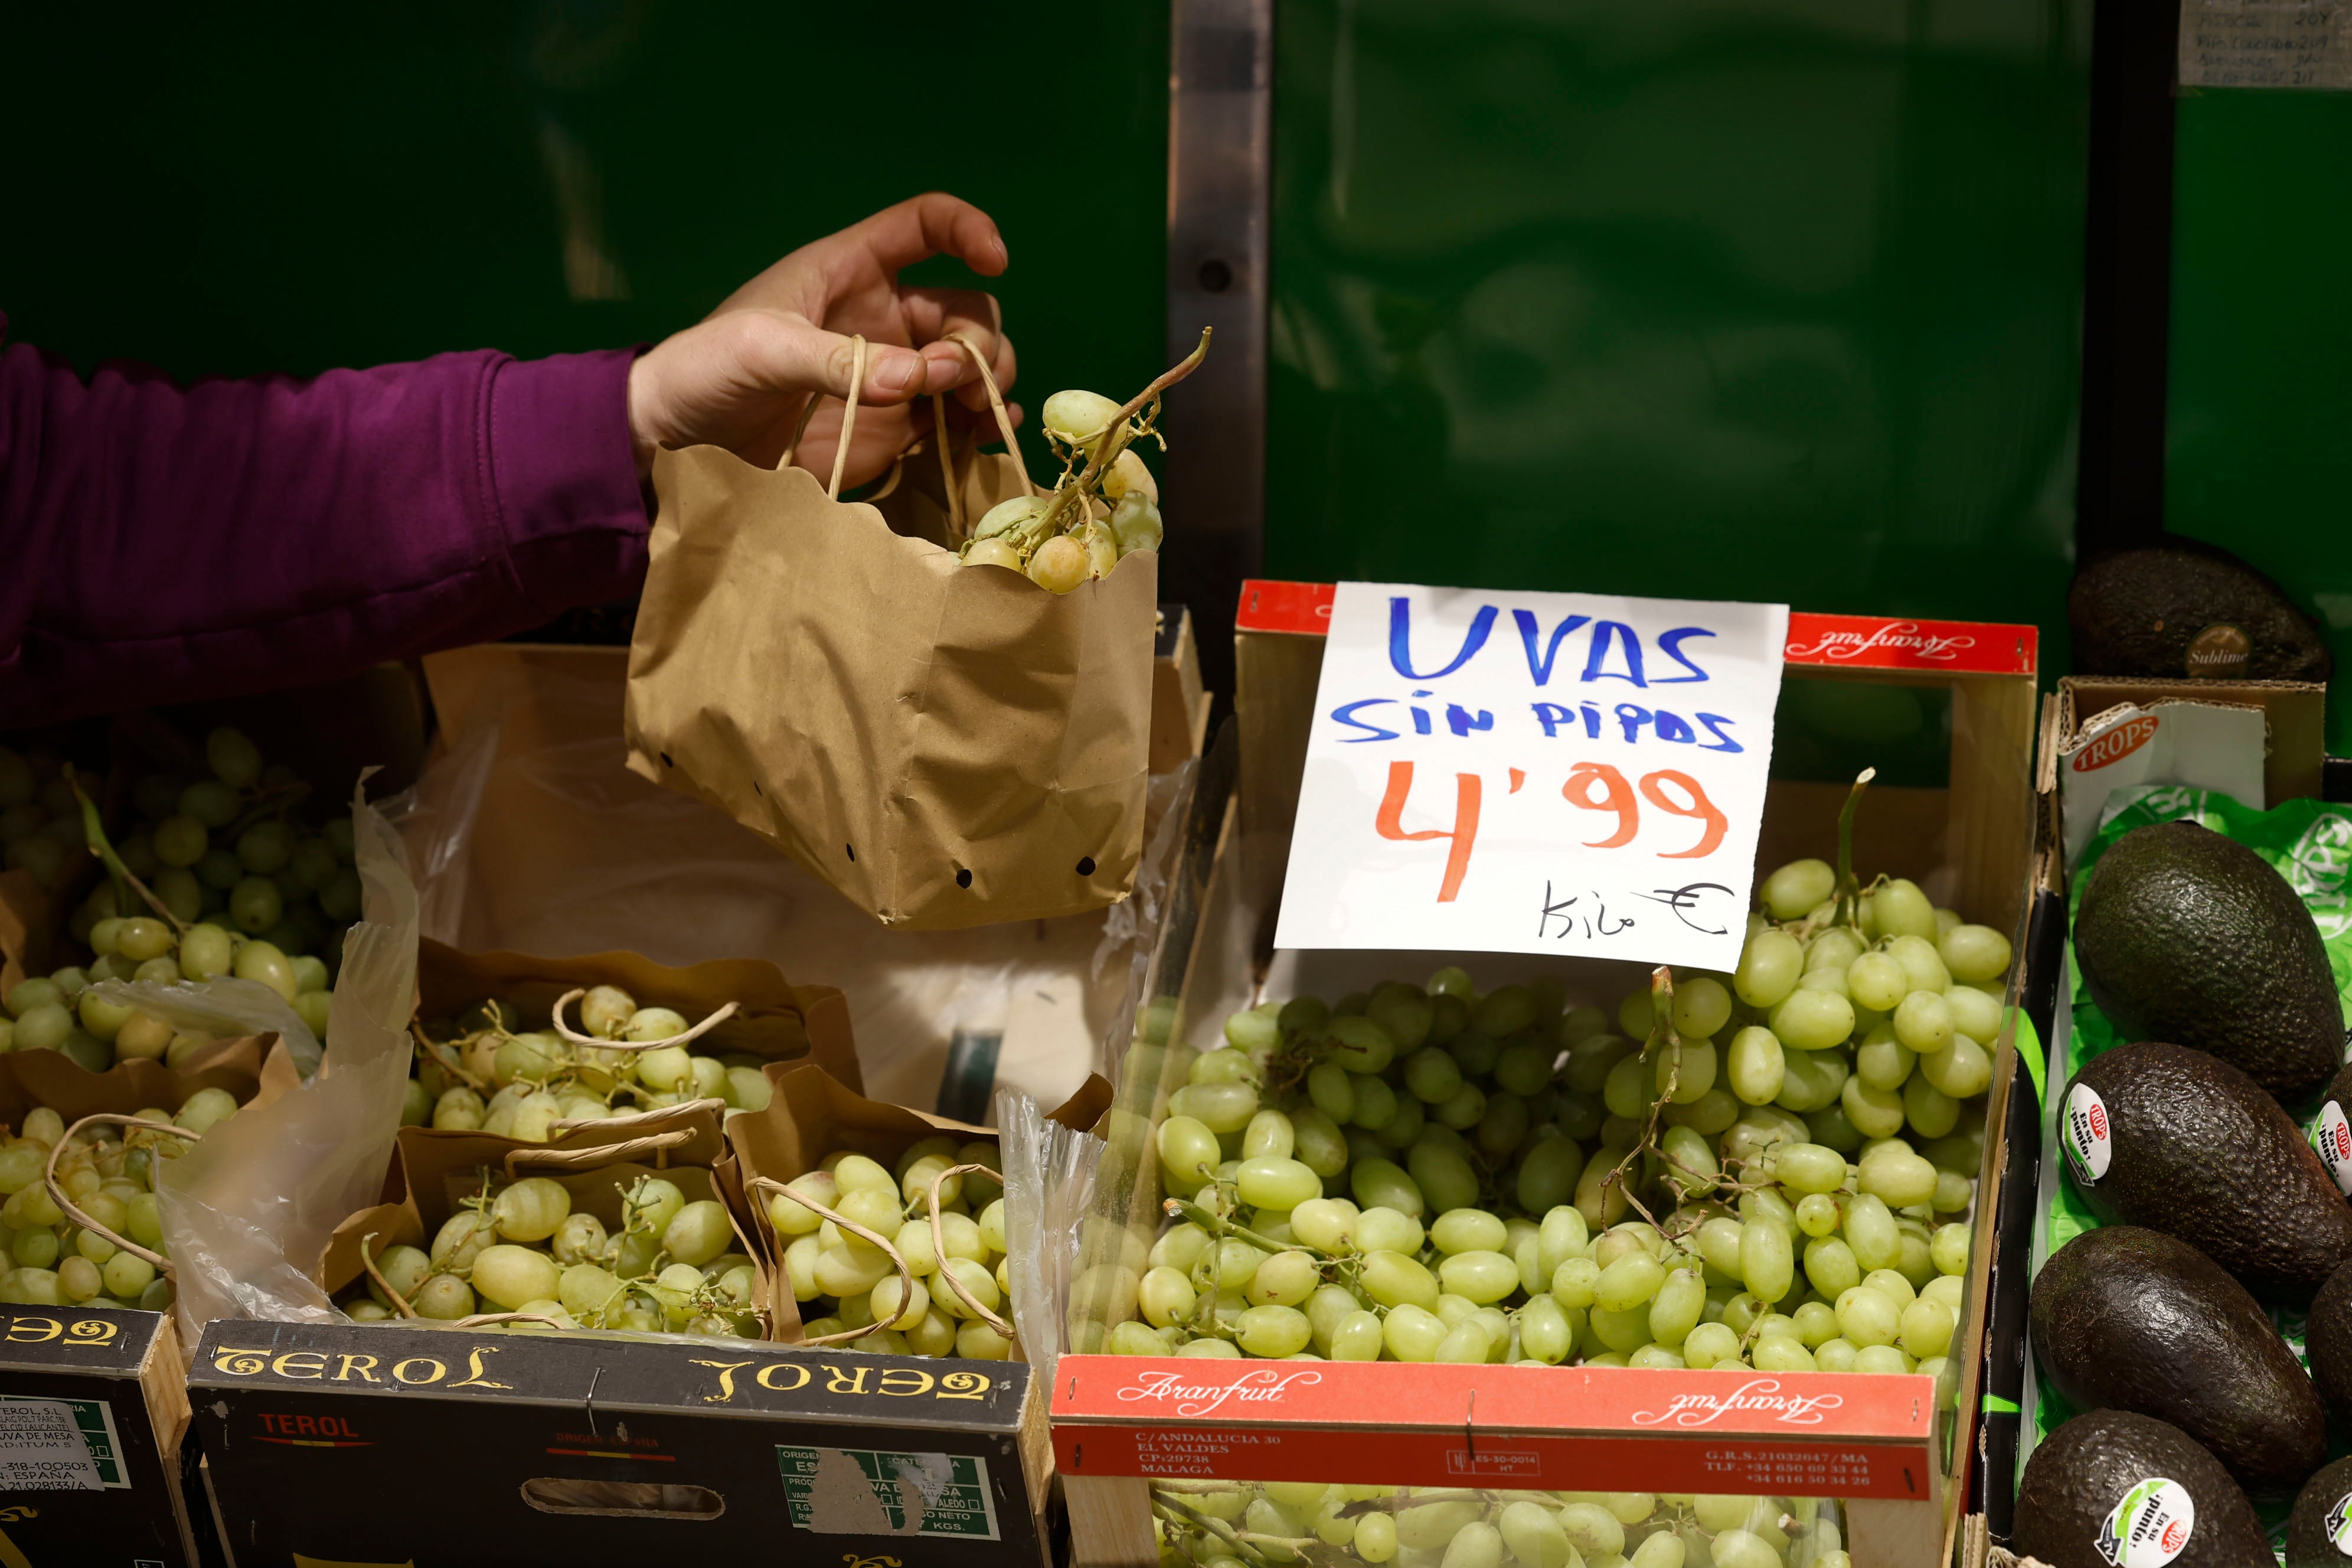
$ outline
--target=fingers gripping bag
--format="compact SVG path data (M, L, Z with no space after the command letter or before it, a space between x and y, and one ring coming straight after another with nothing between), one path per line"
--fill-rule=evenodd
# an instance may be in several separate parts
M1149 430L1160 391L1198 362L1196 353L1070 452L1070 472L1050 498L1034 495L993 380L987 381L1007 454L956 453L952 437L904 458L870 503L840 500L844 459L858 406L849 398L830 486L785 459L771 471L709 446L657 453L653 475L660 503L630 657L625 727L633 771L723 808L887 925L931 930L1077 913L1116 903L1129 894L1142 847L1150 725L1158 521L1123 553L1096 499L1126 444ZM1076 559L1068 580L1042 563ZM863 340L857 342L852 384L864 376Z
M157 1187L164 1233L177 1272L177 1310L186 1343L195 1343L205 1323L219 1317L335 1323L342 1319L311 1273L341 1221L379 1200L401 1113L411 1051L407 1027L415 995L418 905L395 833L376 811L356 797L352 814L364 917L349 929L332 1000L324 1064L306 1083L238 1112L163 1167Z

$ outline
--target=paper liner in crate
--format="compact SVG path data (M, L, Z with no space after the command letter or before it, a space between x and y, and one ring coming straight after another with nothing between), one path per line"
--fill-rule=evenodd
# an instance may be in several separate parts
M717 805L887 925L935 929L1076 913L1126 898L1140 855L1148 778L1157 589L1156 554L1138 550L1107 575L1056 595L1013 569L962 565L939 528L948 482L922 461L906 460L879 505L840 500L841 463L829 488L804 468L755 467L716 447L657 452L653 478L660 503L632 647L625 726L635 772ZM999 501L1032 493L1018 457L972 454L958 476L950 512L976 520ZM843 451L856 414L854 397L844 416Z
M428 1019L452 1016L491 998L517 1005L530 1019L542 1019L564 993L609 984L626 991L640 1007L664 1005L696 1022L732 1003L736 1011L698 1039L699 1047L710 1056L739 1053L785 1065L814 1063L855 1085L861 1081L845 998L833 987L794 985L770 962L747 959L717 960L686 966L666 966L634 952L619 952L565 958L546 958L504 952L469 953L428 939L419 945L417 1016ZM569 1019L578 1026L576 1008Z

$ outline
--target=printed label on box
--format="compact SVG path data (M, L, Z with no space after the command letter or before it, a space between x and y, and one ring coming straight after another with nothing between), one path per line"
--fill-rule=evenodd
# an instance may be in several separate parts
M104 1400L0 1396L0 1491L129 1489L110 1412Z
M871 1451L779 1446L776 1451L794 1527L824 1534L944 1536L994 1541L1000 1538L986 1461L978 1456Z

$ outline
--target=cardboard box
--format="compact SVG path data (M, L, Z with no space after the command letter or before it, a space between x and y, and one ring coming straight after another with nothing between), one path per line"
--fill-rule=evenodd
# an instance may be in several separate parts
M896 1563L902 1568L1045 1565L1045 1489L1031 1483L1045 1428L1026 1365L818 1352L745 1341L740 1349L597 1336L511 1334L409 1326L216 1321L207 1328L188 1378L223 1542L234 1564L419 1563L457 1568L560 1563L580 1568L689 1560Z
M1927 1568L1950 1560L1974 1438L1994 1225L1979 1223L1954 1364L1959 1371L1953 1408L1939 1409L1930 1379L1838 1373L1760 1374L1741 1384L1710 1371L1434 1368L1372 1363L1290 1368L1272 1363L1066 1355L1057 1367L1052 1410L1076 1563L1144 1568L1154 1563L1148 1475L1521 1488L1830 1495L1847 1499L1849 1545L1857 1564ZM2022 957L2034 863L2033 756L2037 644L2033 627L1791 614L1787 682L1870 683L1934 690L1950 716L1948 770L1941 784L1872 787L1856 832L1856 867L1913 878L1937 900L2011 934ZM1332 595L1328 585L1245 583L1236 637L1240 787L1223 833L1169 1049L1133 1053L1107 1126L1112 1145L1097 1184L1130 1233L1156 1233L1160 1194L1149 1137L1198 1048L1213 1048L1226 1014L1260 999ZM1825 852L1847 784L1774 779L1768 793L1759 867ZM1978 1215L1984 1221L2002 1172L2016 1058L2013 1026L1995 1044ZM1308 954L1343 990L1367 978L1379 955ZM1465 956L1482 986L1526 973L1541 960ZM1594 964L1591 1000L1614 998L1636 966ZM1110 1227L1080 1266L1108 1260L1120 1233ZM2019 1001L2022 965L2012 971L2011 1005Z
M0 1562L33 1564L102 1562L197 1566L183 1495L183 1443L190 1419L184 1361L170 1315L113 1309L0 1307ZM68 1426L78 1431L87 1459L59 1439Z

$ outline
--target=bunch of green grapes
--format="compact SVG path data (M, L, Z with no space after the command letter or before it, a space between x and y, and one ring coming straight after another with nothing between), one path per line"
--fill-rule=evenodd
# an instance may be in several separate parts
M840 1150L784 1186L892 1241L892 1251L873 1246L783 1193L768 1199L768 1216L783 1245L782 1265L812 1339L866 1327L852 1347L879 1352L999 1360L1011 1357L1012 1340L980 1317L940 1276L944 1268L990 1313L1003 1313L1010 1298L1002 1183L982 1172L943 1175L961 1164L999 1167L997 1145L985 1140L962 1142L943 1135L920 1140L900 1154L891 1169L863 1154ZM940 1247L933 1243L929 1202L935 1182L940 1194ZM911 1292L903 1291L892 1254L904 1260L914 1280Z
M314 953L332 965L342 931L360 917L362 898L349 816L332 810L313 828L301 821L310 790L283 764L266 765L254 742L238 730L223 726L209 732L204 748L208 770L200 777L159 771L138 778L130 792L133 821L118 846L121 861L131 875L147 885L178 925L205 924L262 942L288 957ZM105 919L157 913L145 901L108 881L101 882L73 917L70 928L78 940L89 941Z
M688 1202L675 1182L641 1175L622 1194L622 1230L613 1234L593 1213L572 1207L572 1194L562 1184L545 1177L524 1177L493 1192L486 1173L482 1188L440 1227L428 1250L400 1244L373 1258L361 1282L340 1305L355 1322L384 1321L405 1316L449 1322L480 1314L516 1313L551 1320L543 1326L760 1338L756 1272L748 1255L734 1249L735 1234L724 1205L713 1199Z
M514 1002L488 1001L458 1019L414 1031L420 1047L404 1102L403 1123L457 1131L479 1131L531 1142L547 1142L557 1121L597 1120L704 1099L722 1100L730 1111L764 1110L773 1093L759 1058L741 1053L702 1054L703 1029L732 1014L732 1004L693 1024L673 1008L640 1005L620 987L601 984L579 995L579 1030L562 1017L569 996L560 1000L547 1027L517 1030L525 1010ZM610 1049L587 1042L607 1040L656 1048Z
M1285 1483L1161 1480L1152 1483L1154 1520L1162 1568L1262 1568L1270 1563L1397 1563L1402 1568L1499 1568L1507 1560L1532 1568L1851 1568L1834 1500L1758 1496L1518 1491Z
M324 1039L331 1000L327 965L313 955L289 958L272 944L202 923L177 933L161 918L137 917L103 919L89 933L100 954L90 966L64 965L48 975L22 981L0 999L0 1050L58 1049L89 1071L104 1071L120 1060L159 1059L174 1068L216 1037L208 1032L180 1029L149 1012L108 1001L90 989L92 982L110 979L170 984L229 974L268 984L288 1001L315 1036Z
M26 753L0 745L0 867L29 873L47 892L63 892L84 863L82 821L72 786L63 772L64 759L54 752L40 748Z
M961 552L964 564L989 564L1023 572L1054 594L1069 593L1084 581L1107 576L1123 557L1139 551L1157 552L1164 536L1156 481L1132 446L1147 437L1166 446L1155 425L1165 389L1192 372L1204 357L1210 335L1205 330L1196 351L1125 405L1088 390L1064 390L1047 398L1041 416L1049 443L1064 460L1064 473L1047 495L1017 497L1000 503L982 517Z
M163 1310L173 1299L170 1281L150 1262L95 1228L83 1227L58 1204L44 1181L48 1160L68 1128L58 1111L44 1106L29 1111L17 1133L0 1142L0 1302L42 1306L94 1305ZM106 1123L81 1130L58 1160L57 1180L68 1200L100 1228L160 1255L166 1253L153 1181L155 1162L183 1154L184 1141L148 1128ZM238 1109L235 1098L224 1089L206 1088L189 1095L175 1113L155 1107L136 1111L137 1120L173 1125L199 1138Z
M1909 883L1884 882L1840 915L1810 900L1790 925L1759 916L1735 976L1688 974L1625 998L1612 1021L1593 1006L1566 1011L1557 984L1508 985L1479 997L1463 970L1441 970L1426 987L1394 981L1331 1006L1307 996L1234 1015L1224 1047L1197 1058L1155 1136L1175 1224L1120 1281L1080 1280L1113 1321L1102 1348L1122 1353L1943 1373L1959 1319L1971 1232L1964 1222L1981 1154L1987 1055L2000 1016L1992 980L2009 965L2007 941L1916 900L1936 942L1916 935ZM1783 911L1829 868L1801 861L1767 882L1768 907Z

